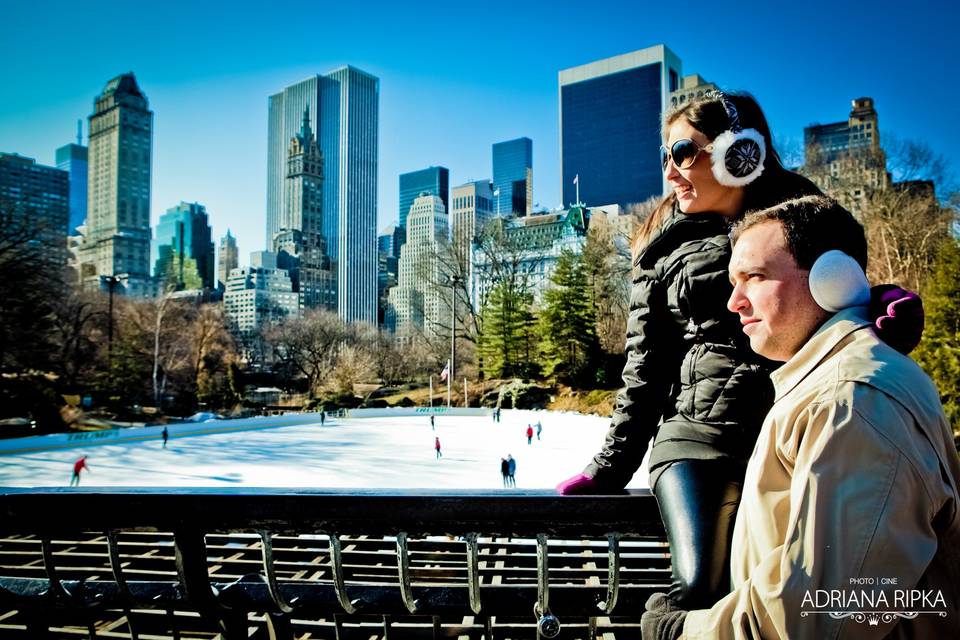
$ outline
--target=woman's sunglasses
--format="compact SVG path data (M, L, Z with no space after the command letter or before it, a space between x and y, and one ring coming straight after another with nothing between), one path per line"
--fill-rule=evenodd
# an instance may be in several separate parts
M701 147L691 139L681 139L674 142L669 150L663 145L660 146L662 168L665 172L668 162L672 159L676 167L680 169L688 169L694 164L698 156L701 151L707 151L708 153L713 151L713 143Z

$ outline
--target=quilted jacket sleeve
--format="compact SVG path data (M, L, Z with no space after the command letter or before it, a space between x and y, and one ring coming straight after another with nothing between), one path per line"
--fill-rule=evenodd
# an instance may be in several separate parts
M619 392L610 427L602 449L583 472L593 477L601 489L612 490L623 489L639 467L666 409L672 405L671 388L682 359L682 351L676 351L680 340L667 310L665 285L653 270L639 272L632 289L626 339L626 362L622 375L624 386Z

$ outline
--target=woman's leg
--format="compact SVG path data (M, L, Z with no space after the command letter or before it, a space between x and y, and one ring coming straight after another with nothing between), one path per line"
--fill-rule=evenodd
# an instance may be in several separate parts
M726 460L686 460L673 463L662 472L656 484L655 493L664 523L671 551L673 579L669 595L680 606L686 609L708 608L730 591L730 552L734 523L742 491L743 479L743 467Z

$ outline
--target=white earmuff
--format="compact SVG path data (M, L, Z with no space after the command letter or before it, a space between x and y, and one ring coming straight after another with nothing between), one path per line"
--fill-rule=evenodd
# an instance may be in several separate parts
M829 312L835 313L850 307L867 305L870 300L870 287L863 270L854 258L838 250L832 250L824 253L816 259L809 273L809 286L813 299L820 307Z
M742 187L752 182L762 174L766 157L765 138L754 128L742 129L736 107L726 95L718 91L716 95L725 109L729 123L729 129L718 135L712 142L711 165L713 174L720 184L732 187Z

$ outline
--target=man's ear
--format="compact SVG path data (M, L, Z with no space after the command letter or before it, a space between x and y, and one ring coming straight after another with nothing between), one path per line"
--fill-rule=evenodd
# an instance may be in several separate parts
M812 296L817 304L826 311L835 313L852 306L864 306L870 303L870 289L864 271L852 257L838 250L832 250L826 252L817 258L809 273L809 285Z

